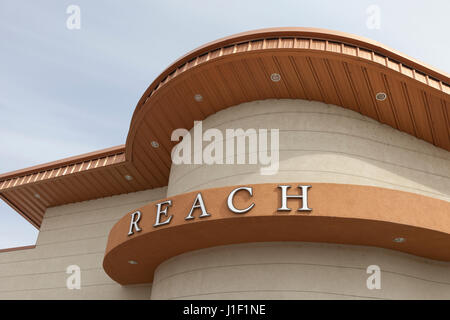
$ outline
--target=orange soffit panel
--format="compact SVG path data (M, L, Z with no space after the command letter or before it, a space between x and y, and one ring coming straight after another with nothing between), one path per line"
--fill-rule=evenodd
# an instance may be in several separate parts
M322 183L281 183L246 185L208 189L179 195L153 202L127 214L114 225L109 235L103 266L110 277L121 284L152 283L154 271L161 262L185 252L214 246L248 242L279 241L311 241L383 247L438 260L450 261L450 202L411 193L376 187Z
M267 99L302 99L319 101L350 109L444 149L450 151L450 79L448 75L376 42L344 33L320 29L304 28L273 28L242 33L209 43L187 54L172 64L154 80L138 102L133 115L125 145L85 155L13 172L0 176L0 196L34 225L39 228L46 208L64 204L159 187L167 185L171 163L170 153L174 143L170 139L172 131L178 128L192 129L194 120L202 120L220 110L245 102ZM270 81L273 74L277 75L279 81Z

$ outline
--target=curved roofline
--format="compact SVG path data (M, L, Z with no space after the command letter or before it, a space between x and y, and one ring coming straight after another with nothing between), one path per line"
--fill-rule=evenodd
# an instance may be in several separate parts
M326 29L319 28L299 27L280 27L278 28L269 28L257 29L228 36L212 41L193 50L181 57L167 68L168 69L182 60L188 60L202 51L208 51L217 46L221 46L248 40L251 39L263 38L269 36L285 36L289 37L302 35L308 37L312 37L321 38L325 40L334 40L363 47L382 53L399 61L414 67L420 71L439 77L446 77L446 82L450 82L450 75L444 72L422 62L398 51L374 40L348 33Z
M81 162L90 161L117 154L125 152L125 145L116 146L95 151L75 156L69 157L54 161L21 169L5 173L0 175L0 181L9 179L20 176L25 176L43 171L46 171L70 165L76 164Z
M131 127L142 103L148 96L150 91L168 75L172 72L174 68L185 63L190 60L216 48L251 40L273 36L274 37L286 36L287 37L300 36L308 37L312 36L326 40L332 40L341 41L353 45L357 45L369 49L374 50L398 61L414 67L418 70L434 76L440 79L444 82L450 82L450 75L434 68L384 45L376 41L348 33L319 28L297 27L281 27L279 28L266 28L253 30L239 33L212 41L197 48L180 57L162 72L149 86L139 100L133 113L130 125ZM20 176L24 176L45 170L49 170L85 161L93 160L119 153L126 152L126 147L128 143L129 134L127 137L127 144L124 144L58 160L5 173L0 174L0 181Z

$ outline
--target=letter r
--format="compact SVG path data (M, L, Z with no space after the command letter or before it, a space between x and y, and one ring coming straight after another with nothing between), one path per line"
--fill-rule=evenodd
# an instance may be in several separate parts
M141 217L141 212L139 211L135 211L131 216L130 226L128 236L132 235L134 234L133 229L137 232L141 231L141 228L139 228L138 223Z

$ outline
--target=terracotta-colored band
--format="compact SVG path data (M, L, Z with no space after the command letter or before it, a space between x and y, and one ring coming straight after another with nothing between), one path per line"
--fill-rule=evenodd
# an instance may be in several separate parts
M188 251L215 246L251 242L274 241L298 241L321 242L374 246L397 250L433 259L450 261L450 202L405 192L375 187L352 185L321 183L282 183L282 185L292 185L287 194L302 194L297 185L312 185L308 192L308 205L313 211L296 211L302 204L299 199L289 199L287 203L293 211L278 211L281 205L281 190L277 184L267 184L245 185L252 188L253 196L244 191L236 192L233 203L236 208L244 209L255 203L254 207L246 213L235 214L227 207L227 198L231 191L239 186L217 188L200 191L207 210L210 216L199 218L202 209L196 209L193 213L194 219L185 220L193 206L197 191L171 197L172 206L168 208L167 216L161 215L161 223L172 217L170 223L154 228L156 217L156 204L167 199L151 203L139 209L141 217L137 225L142 231L136 231L133 227L133 234L128 236L133 211L125 215L111 230L103 263L103 267L110 277L121 284L131 284L152 282L155 269L162 262L169 258ZM404 238L405 242L395 242L394 238ZM138 264L129 264L133 260Z

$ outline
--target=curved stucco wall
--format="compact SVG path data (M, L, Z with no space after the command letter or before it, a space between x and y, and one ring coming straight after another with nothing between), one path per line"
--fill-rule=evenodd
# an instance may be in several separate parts
M156 271L152 289L151 299L360 299L450 299L450 264L426 259L385 249L370 247L330 244L290 242L273 242L271 243L254 243L215 247L190 252L171 258L160 265ZM367 267L376 264L380 269L381 288L369 290L366 284L368 278Z
M203 131L209 128L217 128L225 134L225 129L249 128L260 129L279 129L280 160L279 171L272 175L260 175L260 165L241 164L227 165L188 164L172 165L168 187L168 196L206 188L252 183L277 182L325 182L376 186L416 193L450 201L450 153L446 151L353 111L336 106L313 101L299 100L265 100L246 103L223 110L209 117L202 123Z
M347 109L314 101L296 100L266 100L246 103L220 111L202 122L203 130L215 127L224 133L226 129L279 129L280 161L278 173L271 175L260 175L260 165L172 165L168 188L168 196L202 189L232 185L272 182L326 182L375 186L400 190L450 201L450 153L423 141ZM379 248L332 244L278 242L274 243L255 243L217 247L190 252L172 258L160 265L155 273L152 291L152 299L260 299L369 298L445 298L450 299L450 264ZM382 273L382 290L369 290L366 286L367 277L366 268L374 264L380 266Z

